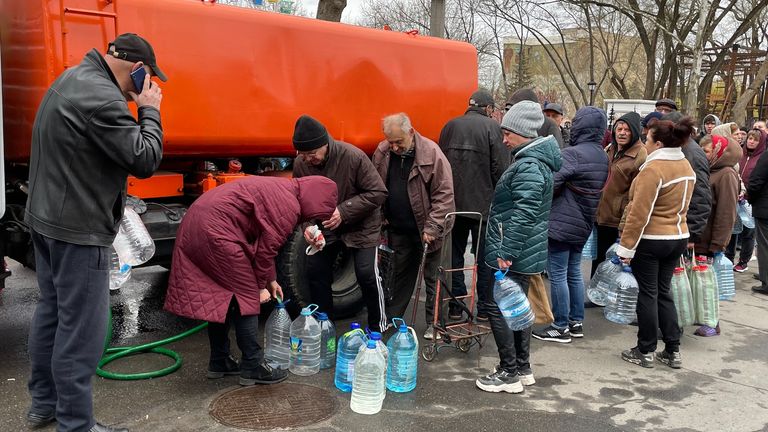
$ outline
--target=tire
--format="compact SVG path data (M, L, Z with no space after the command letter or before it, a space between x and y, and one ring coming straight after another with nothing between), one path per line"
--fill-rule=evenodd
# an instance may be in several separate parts
M293 315L297 315L300 307L304 307L312 302L309 288L304 270L306 259L305 251L308 244L304 239L302 231L298 230L291 235L279 254L277 259L278 273L278 280L287 299L293 299L289 305L289 312ZM335 319L350 317L358 313L362 308L364 304L361 290L357 282L354 270L354 262L348 249L344 246L334 268L333 292L334 310Z

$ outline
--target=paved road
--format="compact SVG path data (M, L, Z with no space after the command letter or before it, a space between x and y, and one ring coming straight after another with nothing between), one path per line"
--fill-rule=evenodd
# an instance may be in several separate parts
M474 379L494 366L498 360L492 338L479 350L476 346L467 354L446 347L432 363L420 362L418 388L405 395L387 394L382 413L374 416L360 416L348 410L349 396L334 391L330 370L308 378L292 376L288 380L329 389L338 399L341 408L335 416L306 430L325 431L403 431L447 429L473 431L768 431L768 297L751 294L752 273L737 276L737 301L722 304L722 336L708 339L692 336L693 328L687 328L682 343L684 368L676 372L661 365L653 369L643 369L621 361L618 353L633 344L635 328L608 323L597 308L587 310L584 339L565 345L533 341L532 363L538 384L521 395L488 394L474 388ZM149 381L124 382L95 379L96 416L105 423L129 427L134 431L234 431L215 422L208 414L209 403L219 394L237 387L236 378L211 381L205 379L208 350L204 332L170 346L184 356L185 366L174 375ZM16 265L0 298L0 346L4 357L0 363L0 431L25 431L24 414L29 403L27 392L26 334L37 294L33 272ZM116 327L115 344L133 344L164 338L193 326L194 322L179 319L161 310L165 271L159 268L134 270L134 280L112 299ZM166 365L167 361L160 356L148 355L116 363L113 370L134 371ZM346 328L348 320L336 324Z

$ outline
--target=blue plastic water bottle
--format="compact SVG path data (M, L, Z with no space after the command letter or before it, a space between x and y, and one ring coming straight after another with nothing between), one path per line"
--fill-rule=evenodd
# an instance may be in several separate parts
M387 364L386 385L387 389L394 392L403 393L412 391L416 386L417 381L418 353L418 339L413 328L408 327L403 319L396 318L391 321L398 328L398 332L390 338L387 344L389 355ZM399 326L396 321L400 322Z
M715 253L714 262L714 270L716 275L716 279L718 287L719 296L719 300L731 300L736 296L735 287L735 283L733 271L733 263L721 252Z
M366 346L366 335L360 327L359 323L353 322L350 326L351 330L344 334L340 337L337 346L337 351L335 375L334 384L342 392L352 392L354 373L354 363L361 346Z
M512 331L521 331L530 327L534 324L535 317L528 300L521 288L516 282L511 279L506 277L504 272L498 271L495 274L496 281L494 288L494 298L505 320Z

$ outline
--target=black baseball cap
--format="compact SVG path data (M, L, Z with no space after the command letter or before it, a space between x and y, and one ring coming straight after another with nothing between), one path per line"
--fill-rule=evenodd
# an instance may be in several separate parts
M132 62L141 62L150 67L154 75L164 82L168 79L158 66L153 48L145 39L133 33L125 33L120 35L113 41L109 43L107 54L116 58Z
M483 107L489 106L493 107L495 106L495 102L491 93L483 89L479 89L470 96L469 104L472 106Z
M565 114L564 113L563 107L559 104L555 103L548 103L544 106L543 111L553 111L561 115Z

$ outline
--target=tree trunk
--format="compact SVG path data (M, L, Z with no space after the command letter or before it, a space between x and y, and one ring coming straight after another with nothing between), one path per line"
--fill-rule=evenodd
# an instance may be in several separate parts
M707 0L699 0L699 4L700 10L695 42L693 49L692 65L688 81L688 87L685 102L683 107L687 114L692 116L696 116L697 103L700 80L700 76L703 60L703 49L706 42L705 35L706 21L709 11L711 3Z
M436 37L445 38L446 33L445 22L445 0L431 0L430 15L430 35Z
M337 22L340 22L343 11L347 5L347 0L319 0L316 18L322 20Z
M731 120L741 126L745 125L746 119L746 108L752 101L756 93L760 88L768 75L768 56L761 65L749 87L745 90L743 94L739 96L731 110L730 116Z

